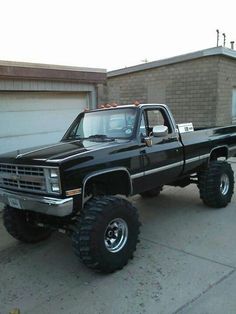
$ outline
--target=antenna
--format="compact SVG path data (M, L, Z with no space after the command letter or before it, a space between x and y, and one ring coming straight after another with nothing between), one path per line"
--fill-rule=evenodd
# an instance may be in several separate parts
M224 33L222 34L224 38L223 45L225 48L226 40L226 34Z
M219 45L219 30L218 29L216 30L217 34L217 48Z

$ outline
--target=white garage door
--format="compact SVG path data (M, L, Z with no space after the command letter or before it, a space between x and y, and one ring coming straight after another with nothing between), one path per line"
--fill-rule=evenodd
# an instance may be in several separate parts
M88 98L86 93L36 92L0 92L0 153L22 148L26 148L43 144L47 144L59 141L66 130L74 119L84 108L88 106Z

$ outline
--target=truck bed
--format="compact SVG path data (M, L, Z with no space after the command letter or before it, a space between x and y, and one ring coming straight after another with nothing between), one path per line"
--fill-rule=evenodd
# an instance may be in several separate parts
M206 162L215 150L220 149L225 151L225 156L227 158L236 156L236 126L228 126L224 127L208 128L192 131L194 132L180 133L180 139L183 145L184 151L184 167L183 172L184 174L192 171L193 168L197 167Z

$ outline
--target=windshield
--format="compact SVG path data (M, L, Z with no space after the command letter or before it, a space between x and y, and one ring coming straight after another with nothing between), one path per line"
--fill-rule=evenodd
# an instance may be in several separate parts
M133 133L135 118L137 111L133 108L124 108L120 109L111 110L113 109L90 112L85 113L79 116L79 119L74 123L73 123L72 127L67 134L65 139L72 139L94 138L98 137L103 138L109 138L113 139L118 138L123 139L131 137Z

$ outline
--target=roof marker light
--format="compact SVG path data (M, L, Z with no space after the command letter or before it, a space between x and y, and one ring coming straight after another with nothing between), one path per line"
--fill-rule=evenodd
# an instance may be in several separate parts
M138 106L140 105L140 102L136 100L133 102L133 105Z

